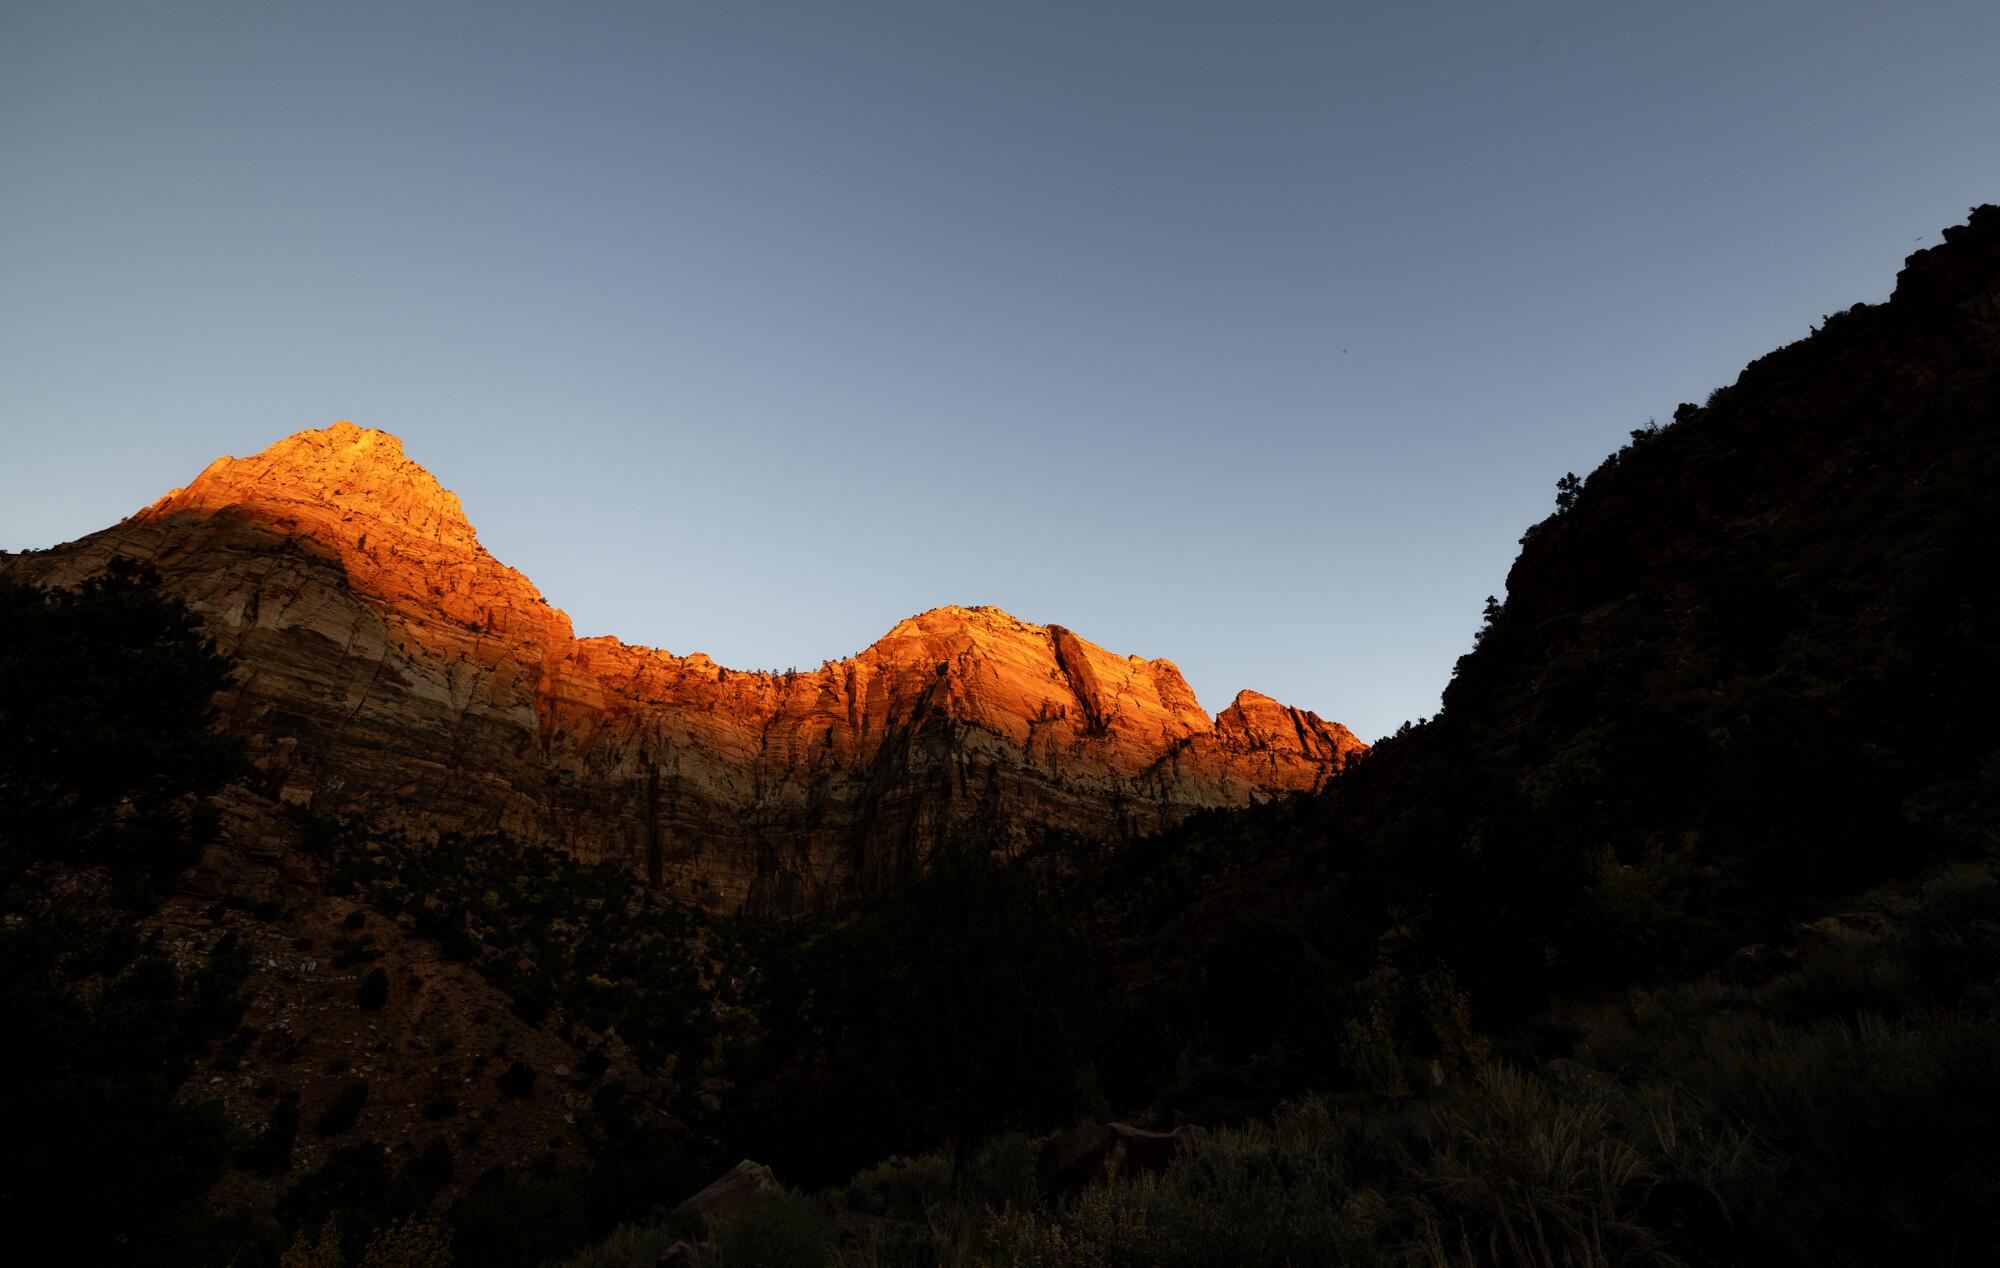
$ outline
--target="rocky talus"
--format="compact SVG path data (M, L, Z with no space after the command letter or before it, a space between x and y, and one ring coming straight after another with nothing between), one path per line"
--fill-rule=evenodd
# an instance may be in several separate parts
M643 878L717 909L800 912L895 883L955 826L973 822L1116 836L1156 829L1203 807L1239 805L1322 785L1361 744L1345 727L1248 691L1211 719L1170 661L1116 656L1063 628L1024 623L993 607L943 607L905 620L860 655L801 673L746 672L609 638L578 639L567 616L481 546L459 503L388 434L346 423L298 433L249 458L224 458L121 524L51 551L0 556L0 572L48 584L72 584L118 553L150 562L200 614L239 672L223 711L282 800L418 831L503 832L590 858L624 860Z

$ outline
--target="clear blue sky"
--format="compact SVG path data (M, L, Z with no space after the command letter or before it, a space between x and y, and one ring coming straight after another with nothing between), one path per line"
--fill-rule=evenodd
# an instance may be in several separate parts
M1902 258L2000 192L2000 4L1171 4L1161 3L107 4L10 1L0 23L0 546L47 546L108 524L228 453L343 418L393 431L461 497L491 550L529 574L580 627L748 667L808 666L859 650L908 613L949 602L995 604L1126 652L1175 658L1212 711L1245 685L1348 722L1368 739L1429 711L1553 483L1844 305L1885 297Z

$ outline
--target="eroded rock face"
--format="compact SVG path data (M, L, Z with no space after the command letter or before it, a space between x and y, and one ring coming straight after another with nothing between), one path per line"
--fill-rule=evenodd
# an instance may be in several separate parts
M608 638L577 639L568 617L480 545L458 502L388 434L343 424L299 433L248 459L225 458L121 524L50 552L0 558L0 571L44 584L72 584L119 553L152 562L240 665L225 711L285 800L417 830L502 831L592 858L617 860L678 893L724 910L805 911L896 882L953 826L972 821L1113 835L1154 829L1201 807L1232 805L1321 785L1361 743L1343 727L1248 691L1211 720L1171 662L1113 655L1061 627L1026 624L995 608L943 607L903 621L863 654L805 673L749 673Z

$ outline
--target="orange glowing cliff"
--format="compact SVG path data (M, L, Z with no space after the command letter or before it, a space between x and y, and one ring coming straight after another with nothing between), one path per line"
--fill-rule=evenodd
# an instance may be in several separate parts
M237 684L221 706L280 799L416 830L502 831L592 858L618 860L676 893L725 910L804 911L894 882L957 824L1006 824L1017 837L1048 828L1114 836L1155 829L1202 807L1233 805L1321 785L1361 743L1344 727L1247 691L1211 720L1171 662L1113 655L1061 627L1024 623L995 608L942 607L901 622L861 655L798 674L749 673L608 638L577 639L567 616L481 546L459 503L388 434L344 423L298 433L247 459L224 458L121 524L47 553L0 557L0 572L46 584L71 584L117 553L152 562L238 663Z

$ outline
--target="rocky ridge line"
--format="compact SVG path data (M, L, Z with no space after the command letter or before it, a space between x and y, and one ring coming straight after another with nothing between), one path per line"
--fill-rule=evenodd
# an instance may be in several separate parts
M863 653L804 673L747 672L606 637L582 638L528 579L486 552L458 502L387 433L343 423L298 433L249 458L224 458L121 524L52 551L0 558L0 570L48 584L70 584L120 553L152 562L239 664L237 690L223 703L279 798L332 813L360 812L414 831L504 832L594 858L618 859L673 891L721 909L803 911L896 882L957 826L1001 823L1018 839L1049 828L1107 836L1154 830L1203 807L1235 805L1320 786L1361 744L1345 727L1247 691L1211 720L1171 661L1116 656L1058 625L1033 625L992 607L943 607L903 620Z

